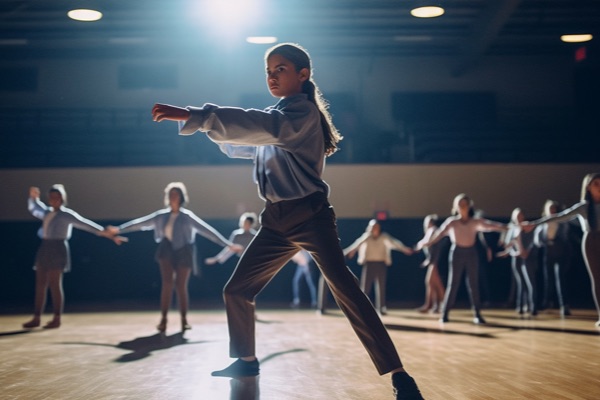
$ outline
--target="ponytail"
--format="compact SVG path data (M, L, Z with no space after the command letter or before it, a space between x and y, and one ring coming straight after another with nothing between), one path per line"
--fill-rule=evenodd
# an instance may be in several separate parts
M327 101L323 98L322 94L311 78L303 83L303 93L307 94L309 100L316 104L321 118L321 124L323 132L325 144L325 155L329 156L339 150L337 143L343 138L333 123L331 115L328 110L329 105Z

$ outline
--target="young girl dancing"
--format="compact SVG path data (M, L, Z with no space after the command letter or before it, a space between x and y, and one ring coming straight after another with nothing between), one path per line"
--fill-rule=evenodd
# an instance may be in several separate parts
M181 134L191 134L198 130L202 131L229 156L254 160L254 178L258 186L260 195L266 203L261 215L262 225L254 239L244 253L224 290L230 337L230 356L239 359L223 370L212 372L216 376L255 376L260 373L255 348L255 297L282 267L301 249L307 250L312 256L328 283L335 298L370 355L380 374L392 373L392 379L397 399L422 399L414 380L405 371L391 339L370 301L361 290L355 277L346 265L340 244L333 209L328 202L329 188L322 178L326 157L334 153L341 138L332 122L320 92L311 77L311 61L307 52L296 44L281 44L268 50L266 54L266 83L271 94L280 99L275 105L264 110L243 109L206 104L200 108L192 107L183 108L157 103L152 110L154 121L171 120L181 121Z
M503 231L507 229L506 225L485 219L474 217L474 203L465 193L458 195L454 198L452 212L453 216L448 217L427 243L420 243L417 249L433 245L443 237L449 235L452 244L449 257L449 268L447 288L444 299L441 322L449 322L449 313L455 302L462 276L466 273L467 281L467 288L470 296L474 314L473 323L482 324L486 322L481 314L479 291L479 277L478 273L479 263L479 255L476 247L477 233L481 231Z
M590 173L583 178L581 192L581 201L562 212L544 217L530 223L524 222L524 225L531 224L535 226L550 222L564 222L575 218L579 219L584 234L582 240L582 251L585 263L587 267L591 282L592 289L592 293L597 310L600 317L600 203L600 173ZM600 327L600 318L596 323L596 327Z
M165 208L150 214L122 224L117 227L110 226L106 228L113 233L127 233L137 231L154 230L154 238L158 245L155 256L160 268L161 278L161 299L160 303L161 319L157 327L158 332L165 332L167 328L167 316L171 303L174 287L176 292L181 320L181 331L192 329L187 320L187 314L189 301L188 288L188 280L193 269L198 275L198 267L196 261L195 237L197 233L218 244L236 249L237 248L212 227L189 210L183 207L189 202L186 186L180 182L173 182L168 184L164 191L164 200Z
M28 208L33 217L43 220L43 225L39 233L42 240L36 255L34 268L36 275L34 315L31 320L23 324L23 328L34 328L40 326L41 316L44 311L48 288L50 289L54 314L53 319L44 326L45 329L59 328L61 324L61 316L64 304L64 296L62 282L64 272L71 271L70 254L68 241L71 237L73 227L101 236L111 238L115 243L120 244L124 238L114 237L104 230L103 227L88 219L84 218L74 211L66 207L67 195L64 186L60 184L54 184L48 191L48 206L40 200L40 189L32 186L29 191Z

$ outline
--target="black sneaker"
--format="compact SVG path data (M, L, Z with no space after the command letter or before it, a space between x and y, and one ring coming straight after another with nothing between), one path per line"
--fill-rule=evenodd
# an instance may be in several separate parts
M226 368L222 370L214 371L210 374L213 376L237 378L235 377L244 377L255 376L259 375L259 364L258 360L250 361L245 361L241 359L238 359Z
M397 372L392 375L393 390L396 400L424 400L418 388L414 379L405 372Z

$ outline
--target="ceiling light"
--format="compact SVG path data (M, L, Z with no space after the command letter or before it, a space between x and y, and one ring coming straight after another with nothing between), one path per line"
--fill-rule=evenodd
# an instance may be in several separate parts
M67 14L70 18L79 21L89 22L96 21L102 18L102 13L98 11L89 9L73 9L75 10L70 10Z
M0 46L17 46L26 45L30 42L26 39L0 39Z
M560 39L564 42L571 43L578 43L590 41L594 38L591 34L569 34L567 35L562 35Z
M397 35L393 37L393 40L399 42L425 42L432 41L434 37L427 35Z
M432 18L437 17L442 15L446 12L442 7L430 5L431 6L422 6L414 8L410 11L411 15L418 18Z
M269 44L276 43L277 41L277 37L271 36L251 36L246 38L247 43L258 44Z

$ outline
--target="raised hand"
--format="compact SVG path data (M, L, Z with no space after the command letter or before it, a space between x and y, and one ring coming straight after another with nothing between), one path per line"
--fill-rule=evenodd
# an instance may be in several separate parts
M29 196L33 199L38 199L40 196L40 189L37 187L32 186L29 190Z
M165 104L157 103L152 107L152 111L153 121L160 122L164 120L182 121L186 121L190 118L190 113L187 109L180 107Z

